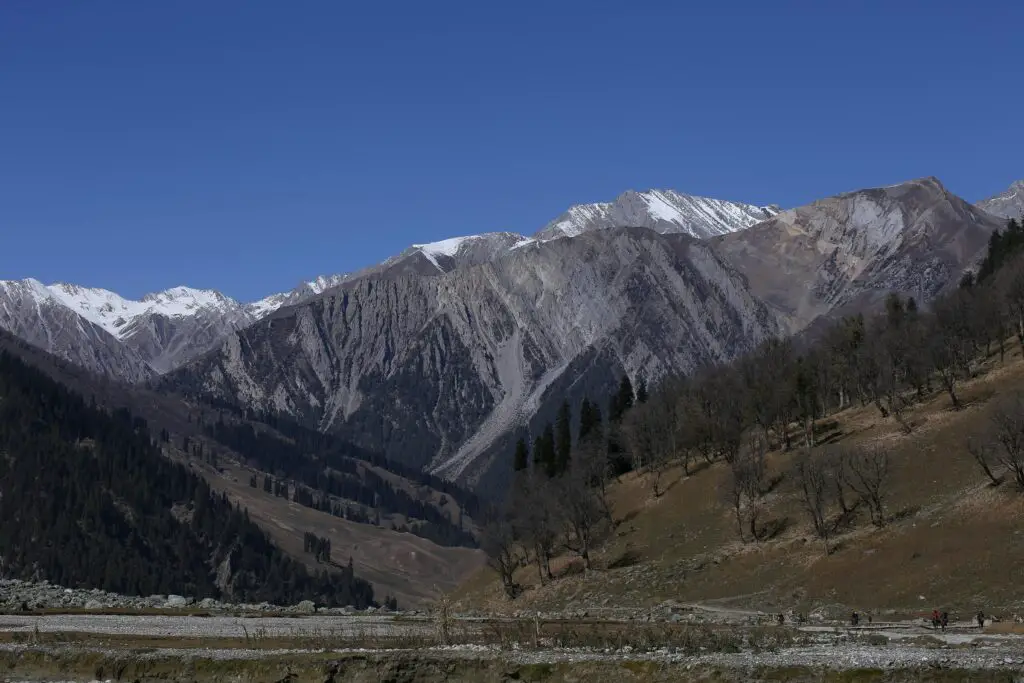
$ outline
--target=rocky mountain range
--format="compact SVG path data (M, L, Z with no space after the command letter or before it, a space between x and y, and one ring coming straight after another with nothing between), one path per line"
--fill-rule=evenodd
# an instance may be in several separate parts
M396 459L449 477L477 482L490 476L513 435L534 431L566 396L572 401L607 390L622 372L650 380L734 357L771 335L800 332L817 319L865 306L894 289L926 302L974 264L1020 193L1014 188L975 207L954 196L932 177L888 187L846 193L786 211L656 190L625 193L611 203L575 206L531 237L509 232L486 233L415 245L377 265L352 273L320 278L289 292L244 305L216 292L178 288L133 302L104 291L26 281L0 284L0 326L71 361L130 382L154 381L156 387L287 414L316 429L336 432Z
M683 232L698 237L721 234L746 227L776 210L652 189L644 193L626 192L615 203L574 206L566 215L574 215L572 231L553 228L557 221L531 238L512 232L484 233L413 246L379 264L351 273L318 277L287 292L273 294L253 303L241 303L216 291L177 287L131 300L107 290L62 283L46 286L36 280L0 281L0 326L52 353L99 373L135 384L178 367L210 349L231 332L243 328L287 306L299 304L345 282L366 277L431 276L490 262L508 251L536 242L608 227L638 226L655 227L660 232Z
M100 374L132 383L141 382L178 367L213 347L231 332L242 328L282 307L295 304L317 295L342 281L344 276L331 276L304 283L294 290L244 305L218 292L181 286L131 300L107 290L64 283L45 285L36 280L0 281L0 327L56 355Z

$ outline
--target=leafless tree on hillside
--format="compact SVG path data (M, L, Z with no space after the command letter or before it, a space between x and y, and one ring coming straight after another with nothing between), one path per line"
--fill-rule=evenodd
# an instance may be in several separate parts
M867 342L869 351L873 356L871 367L877 375L872 382L875 404L883 416L892 417L906 435L912 433L912 427L905 417L906 402L903 396L902 368L905 356L902 336L899 340L893 339L902 333L901 329L888 330L881 328L881 321L877 329L872 330Z
M970 363L974 355L974 340L970 328L970 304L967 293L960 291L935 302L934 317L930 335L929 356L937 376L949 395L954 409L962 406L956 392L957 382L970 375Z
M746 540L746 533L748 530L752 540L756 541L760 538L758 525L763 509L763 502L767 481L767 471L765 459L767 444L759 437L753 437L746 449L741 449L729 464L729 475L726 480L724 494L735 514L738 534L742 542Z
M828 522L828 511L830 495L829 473L820 458L815 458L808 452L799 459L796 467L801 490L802 501L805 509L810 517L816 534L822 540L826 556L830 552L828 541L830 528Z
M610 524L614 524L608 490L612 477L607 451L603 438L598 434L593 434L578 443L574 455L572 468L577 476L581 478L591 486L595 495L602 514Z
M485 524L482 531L481 546L487 558L487 564L498 573L501 579L506 596L510 599L514 599L519 592L514 580L514 573L520 564L520 556L518 550L518 541L513 524L506 514L494 514Z
M1001 400L994 408L990 420L990 425L982 437L969 441L969 450L982 467L989 478L997 485L1000 480L994 476L989 464L994 460L1003 466L1012 474L1017 485L1024 491L1024 394L1018 392Z
M1002 482L1002 478L995 475L992 469L993 464L993 460L996 460L992 443L986 439L981 439L969 437L967 441L967 448L977 464L981 467L993 486L999 486Z
M998 279L997 290L1001 293L1013 322L1022 351L1024 353L1024 255L1019 255L1013 261L1002 268Z
M591 569L590 549L592 549L598 527L604 516L599 500L585 473L578 468L571 468L570 471L556 478L556 489L565 530L564 545L567 549L579 555L586 569Z
M890 471L888 450L877 444L861 448L847 456L844 465L847 472L846 482L864 503L868 506L873 524L881 529L886 523L884 502L886 498Z
M521 543L533 557L542 585L552 578L550 563L556 546L561 525L555 488L549 479L539 473L525 482L521 482L513 491L512 507L515 515L515 523Z
M634 408L624 421L624 429L627 437L626 442L634 461L634 470L645 466L649 472L653 496L657 499L664 492L661 485L663 470L678 456L681 445L682 421L679 414L679 400L669 387L655 392L647 402Z

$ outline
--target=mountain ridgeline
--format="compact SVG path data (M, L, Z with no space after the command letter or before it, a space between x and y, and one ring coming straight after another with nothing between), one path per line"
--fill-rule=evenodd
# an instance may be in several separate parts
M560 402L563 385L587 383L593 374L643 373L652 379L728 359L779 332L774 316L747 289L741 274L722 261L708 245L683 234L660 234L640 228L593 231L578 237L525 245L491 262L430 277L368 277L347 283L306 304L293 307L228 337L219 349L161 379L161 387L196 396L237 402L258 410L282 412L320 430L333 431L396 460L452 478L472 480L488 468L494 446L507 432Z
M373 605L373 588L346 569L329 574L308 572L302 564L284 555L239 507L231 505L225 496L214 494L201 478L164 456L143 421L123 409L107 413L4 350L0 354L0 478L4 483L0 504L0 556L4 575L28 579L44 578L69 587L93 587L133 595L178 593L238 601L292 604L308 599L324 605Z
M229 336L219 348L159 380L164 388L289 415L315 429L334 432L411 466L474 485L503 481L515 441L522 436L531 441L555 415L561 402L610 390L622 374L656 383L660 378L731 360L775 336L798 333L825 320L877 305L892 291L926 304L951 286L982 257L989 237L1004 221L959 199L932 177L888 187L848 193L783 212L768 209L764 221L698 241L680 229L606 227L609 210L575 213L604 217L572 237L526 240L483 263L434 269L433 275L387 272L357 278ZM422 248L406 257L428 261Z
M416 245L373 267L308 283L293 292L242 305L213 293L181 288L131 303L104 292L25 281L5 284L0 297L0 325L60 355L163 392L285 417L307 429L333 434L402 466L473 486L502 486L517 439L533 440L557 415L560 405L613 391L622 375L649 382L733 360L775 337L815 330L840 317L879 306L890 292L913 298L922 306L952 288L966 270L978 265L990 237L1019 206L1020 185L974 206L955 196L933 177L891 186L850 192L790 210L696 197L670 191L626 192L613 202L574 206L531 237L509 232L481 234Z

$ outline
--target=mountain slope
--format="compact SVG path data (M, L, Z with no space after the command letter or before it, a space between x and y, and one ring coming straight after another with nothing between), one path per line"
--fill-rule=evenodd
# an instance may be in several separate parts
M887 187L847 193L784 212L750 229L714 239L712 245L722 258L745 275L753 292L778 312L792 333L801 330L818 317L834 311L859 309L893 291L927 301L958 280L962 272L980 259L992 231L1002 226L1002 222L950 193L936 178L925 178Z
M260 409L281 411L324 430L336 430L412 465L431 468L453 478L467 474L498 438L562 397L544 393L574 362L600 346L605 360L589 372L604 372L611 361L634 377L641 373L649 379L731 357L777 331L774 319L746 290L740 275L722 264L708 247L683 235L661 235L645 229L624 229L514 248L495 261L433 277L367 277L347 283L307 303L288 309L229 336L217 350L166 376L160 385Z
M628 191L619 196L614 202L578 205L574 206L536 234L535 238L542 240L576 236L590 231L618 227L648 227L660 233L684 233L700 239L741 230L777 214L779 210L777 206L762 207L689 195L669 190L650 190L645 192Z
M1021 218L1024 214L1024 180L1017 180L1009 188L1001 193L977 203L978 207L991 214L1004 218Z
M125 410L104 412L6 351L0 351L0 474L5 486L0 501L0 549L7 575L25 578L44 578L67 586L92 587L136 595L178 592L199 597L226 597L239 601L272 601L285 605L309 598L327 604L368 604L374 599L370 585L348 573L312 576L302 566L285 556L242 512L214 493L199 477L161 455L144 422Z

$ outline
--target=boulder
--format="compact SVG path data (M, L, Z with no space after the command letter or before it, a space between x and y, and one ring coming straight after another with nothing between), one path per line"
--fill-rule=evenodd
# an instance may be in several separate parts
M185 597L178 595L169 595L164 606L171 608L179 608L188 606L190 604L191 600Z
M295 607L295 611L302 613L311 614L316 612L316 608L315 603L309 600L305 600L298 603Z

